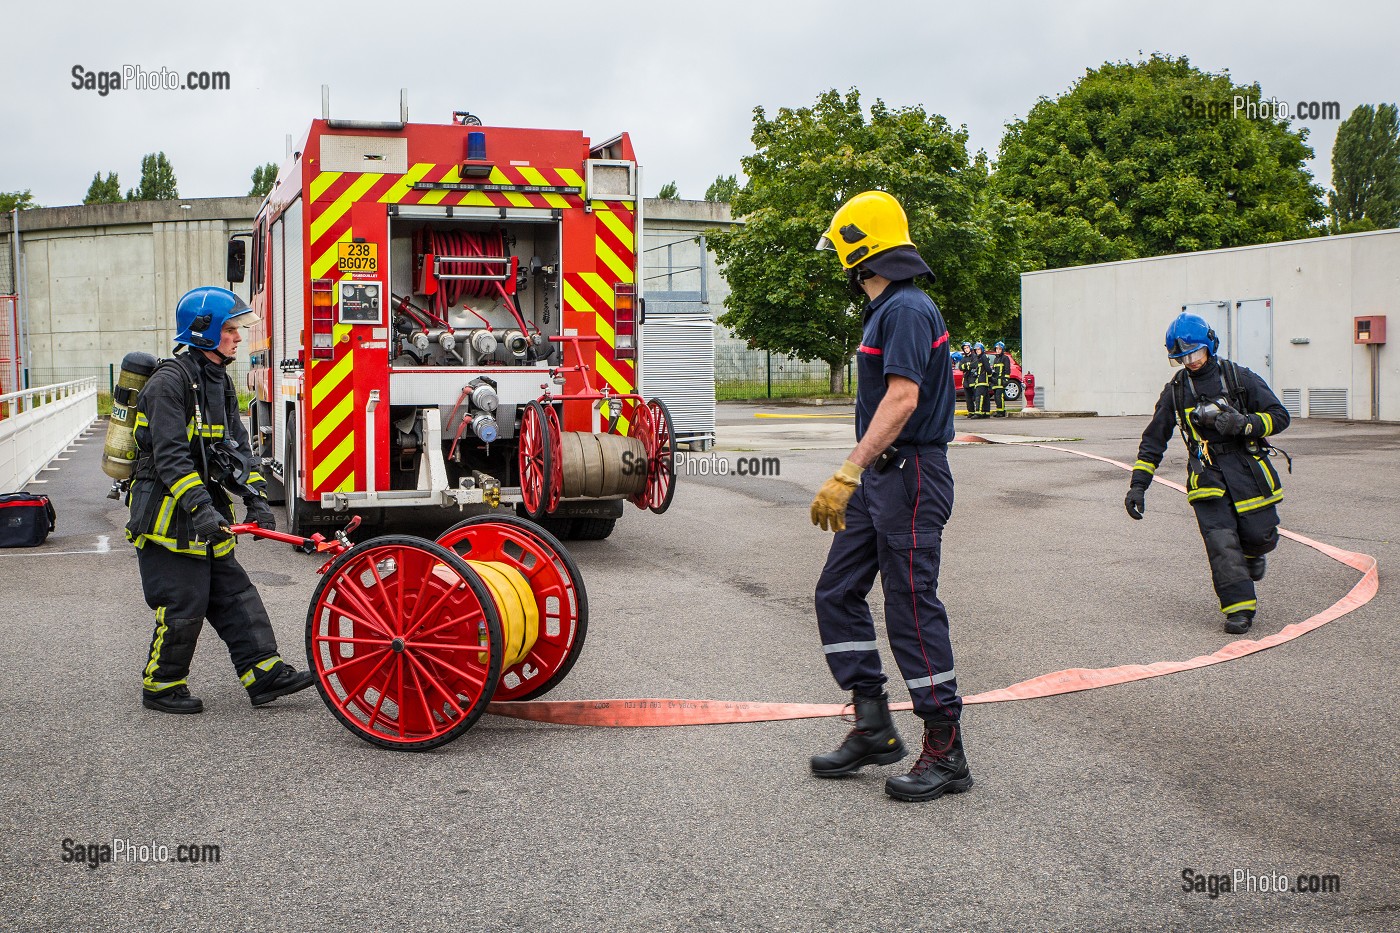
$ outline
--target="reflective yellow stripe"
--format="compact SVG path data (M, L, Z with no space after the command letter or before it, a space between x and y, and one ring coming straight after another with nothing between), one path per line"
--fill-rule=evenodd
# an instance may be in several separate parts
M436 165L433 163L416 163L386 192L378 199L382 203L399 203L411 189L413 184L421 180Z
M135 422L135 428L149 427L149 422L145 413L138 411Z
M528 197L522 194L514 192L505 192L505 196L511 205L518 207L533 207L532 203ZM493 166L489 178L491 183L501 185L514 185L513 181L498 168Z
M265 483L265 478L257 471L255 470L250 472L249 479L249 483Z
M177 481L171 488L170 492L176 499L180 498L183 494L195 486L201 484L201 478L197 472L191 472Z
M340 178L343 173L338 171L325 171L319 173L311 182L309 188L311 201L317 201L333 183Z
M167 496L163 500L158 512L152 531L155 535L164 535L169 531L169 527L172 516L175 503L174 498Z
M420 204L437 204L450 192L445 189L439 189L426 192L419 201ZM443 178L438 180L442 182L449 183L461 181L460 171L458 166L454 165Z
M616 281L624 283L632 283L634 273L601 238L595 236L595 250L598 257L616 277Z
M316 242L350 209L351 205L357 201L384 176L380 173L364 173L338 198L324 209L311 223L308 242Z
M256 680L256 671L261 670L266 673L270 671L276 664L282 661L279 655L275 655L262 661L256 662L254 666L240 676L241 683L246 687L250 687Z
M1271 415L1262 412L1257 415L1263 422L1264 428L1263 435L1267 436L1273 432L1273 423Z
M345 397L313 427L312 442L313 448L319 447L327 436L339 429L343 421L352 414L354 407L354 393L348 393Z
M1265 497L1257 497L1234 503L1235 511L1241 514L1257 510L1275 504L1283 499L1283 493L1281 490Z
M1204 499L1223 497L1226 493L1224 489L1212 487L1201 487L1188 492L1187 501L1192 502Z
M630 250L634 249L634 235L627 227L623 220L611 211L600 211L596 215L615 236L623 246Z
M552 186L552 184L539 170L529 166L521 166L516 168L529 184L543 186ZM543 196L549 205L556 208L568 208L568 203L562 196L555 194L544 194Z
M1141 459L1138 459L1134 465L1134 470L1141 470L1151 474L1155 474L1156 465Z
M585 186L584 180L577 172L570 168L557 168L557 172L567 185L578 188L582 190ZM584 191L582 196L586 197L586 191Z
M1252 611L1257 609L1257 599L1252 599L1221 607L1221 612L1227 614L1238 611L1243 611L1247 610Z
M353 354L347 354L339 360L324 374L318 372L316 381L312 388L311 399L313 409L319 407L322 402L351 372L353 368Z
M353 451L355 443L355 436L353 432L348 434L342 443L329 455L317 465L313 471L312 486L321 486L329 475L337 469Z

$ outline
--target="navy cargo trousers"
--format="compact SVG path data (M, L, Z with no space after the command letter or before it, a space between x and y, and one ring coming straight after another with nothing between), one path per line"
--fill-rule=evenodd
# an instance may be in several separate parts
M893 464L882 474L867 469L847 508L845 530L836 533L815 593L816 612L823 649L834 678L843 690L879 694L887 680L883 671L867 597L878 571L885 599L885 623L892 651L911 695L915 712L926 720L959 719L962 704L957 692L947 613L937 594L942 533L953 507L954 485L944 444L901 446Z

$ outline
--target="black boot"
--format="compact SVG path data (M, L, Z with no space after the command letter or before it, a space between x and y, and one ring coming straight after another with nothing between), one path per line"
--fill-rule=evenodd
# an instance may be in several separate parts
M885 693L873 696L853 695L856 722L839 748L825 755L813 756L810 760L810 767L815 776L826 778L842 776L853 772L869 764L891 764L906 756L906 749L893 723Z
M186 685L181 685L158 694L154 694L143 691L142 704L145 708L168 713L185 714L195 714L203 712L203 704L199 698L192 696Z
M247 688L251 703L254 707L266 704L282 696L300 691L314 684L317 678L313 672L297 672L295 668L279 660L270 670L265 673L259 669L254 670L257 679Z
M1237 635L1248 633L1252 625L1254 613L1246 610L1229 613L1225 625L1225 632Z
M960 793L970 788L974 783L963 751L960 721L941 720L926 723L921 756L907 775L891 777L886 780L885 791L889 796L906 801L922 801L935 799L946 793Z
M1245 561L1249 576L1252 581L1256 582L1260 581L1264 578L1266 570L1266 559L1263 555L1258 557L1246 557Z

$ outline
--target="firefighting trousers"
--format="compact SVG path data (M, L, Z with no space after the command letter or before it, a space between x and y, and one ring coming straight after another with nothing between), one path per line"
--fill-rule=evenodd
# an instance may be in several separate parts
M227 647L236 672L249 682L259 663L277 657L277 647L271 621L256 588L233 555L215 559L178 554L155 544L148 544L137 551L145 601L156 613L156 623L144 671L143 690L154 694L185 684L203 621L206 617Z
M996 413L1005 413L1006 382L1002 381L995 384L991 387L992 399Z
M1249 575L1245 559L1249 557L1260 557L1274 550L1278 543L1277 525L1279 520L1276 508L1271 506L1238 515L1228 496L1201 499L1192 503L1210 564L1213 584L1222 612L1253 611L1257 609L1255 586Z
M814 595L822 647L833 676L843 690L878 694L886 683L867 597L878 571L885 599L885 625L890 645L913 702L915 713L926 719L959 719L962 704L957 692L947 613L937 594L942 532L953 508L954 484L945 449L942 445L902 446L894 464L881 474L868 469L848 505L845 530L836 533Z
M968 385L965 390L966 404L966 408L969 415L981 413L983 409L985 392L984 388L977 385Z
M986 415L990 413L991 397L992 391L989 384L979 384L976 388L978 399L976 412L979 414Z

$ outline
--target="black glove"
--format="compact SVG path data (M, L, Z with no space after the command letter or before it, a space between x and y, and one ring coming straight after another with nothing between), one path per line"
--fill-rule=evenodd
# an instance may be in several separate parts
M255 523L263 530L276 531L276 518L269 504L264 499L257 498L246 501L246 522Z
M1128 513L1133 520L1142 520L1145 510L1145 488L1138 486L1131 486L1123 502Z
M1248 416L1229 408L1216 415L1214 422L1215 429L1224 436L1235 436L1244 434L1249 424Z
M222 541L231 536L227 526L227 519L222 515L211 505L199 505L191 513L192 530L200 537L209 542Z

